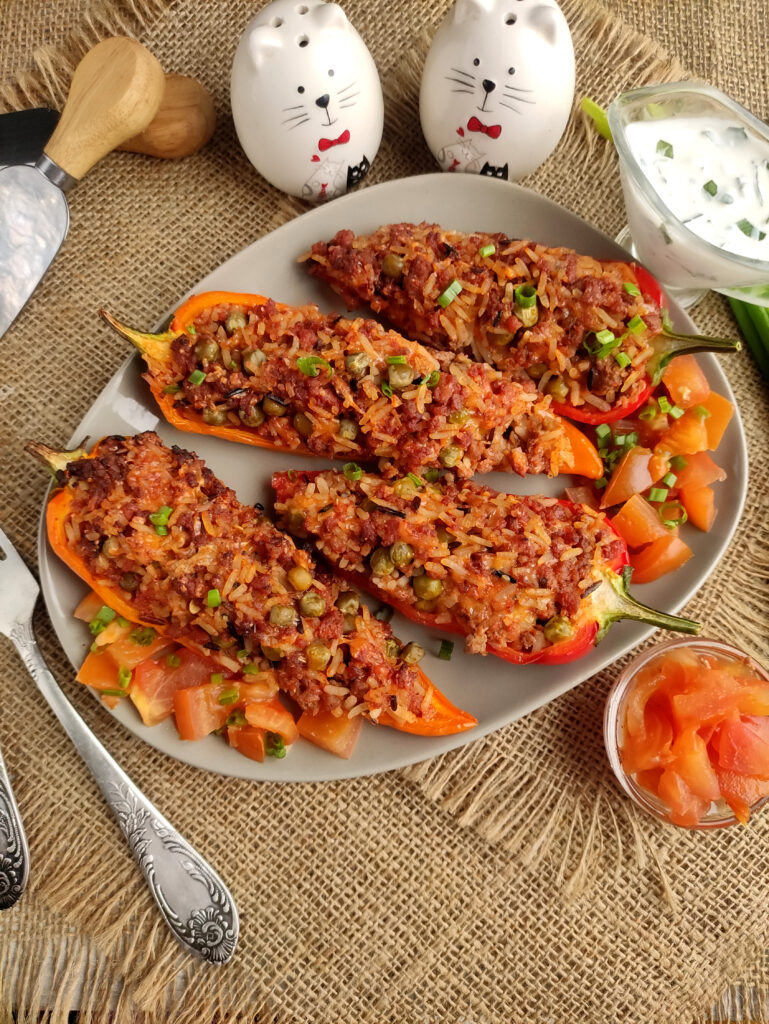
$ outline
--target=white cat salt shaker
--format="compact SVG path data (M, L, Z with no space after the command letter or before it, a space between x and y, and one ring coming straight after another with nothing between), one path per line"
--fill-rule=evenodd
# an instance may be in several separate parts
M469 172L516 180L537 168L553 151L565 129L573 101L575 78L574 50L566 21L555 0L458 0L438 28L427 56L420 89L420 114L423 133L431 151L445 171Z
M332 199L358 184L367 173L381 142L383 122L383 95L376 67L365 44L338 4L315 0L275 0L260 11L246 27L235 53L231 81L231 106L239 141L251 162L271 184L291 194L312 201Z

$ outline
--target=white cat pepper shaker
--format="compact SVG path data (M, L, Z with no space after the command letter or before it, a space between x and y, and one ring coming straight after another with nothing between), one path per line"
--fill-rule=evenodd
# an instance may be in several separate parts
M376 67L365 44L338 4L313 0L275 0L260 11L246 27L235 53L231 81L231 106L239 141L251 162L270 183L288 193L312 201L332 199L358 184L368 171L381 141L383 122L383 95Z
M553 151L565 129L573 101L575 78L574 50L566 21L555 0L458 0L438 28L428 53L421 81L420 110L422 130L430 149L444 171L472 172L515 181L537 168Z

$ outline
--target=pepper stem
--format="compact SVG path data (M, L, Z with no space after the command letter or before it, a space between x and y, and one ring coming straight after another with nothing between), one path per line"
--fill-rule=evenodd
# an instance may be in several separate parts
M661 341L657 346L657 351L650 361L648 369L652 382L655 386L659 383L664 369L675 356L688 353L707 352L735 352L741 350L742 346L740 340L700 335L686 335L675 332L669 319L665 315L662 326Z
M630 596L628 587L632 574L632 567L624 566L621 573L609 572L603 577L611 590L603 593L603 606L600 610L599 630L596 636L596 642L601 640L613 622L623 619L636 620L663 629L694 635L698 635L701 630L700 624L692 620L668 614L644 605Z
M82 446L71 450L58 450L50 447L41 442L31 441L25 445L25 450L50 470L54 477L58 477L58 474L64 472L69 463L87 457L87 452L84 446L87 441L86 437L82 442Z
M180 333L169 330L159 334L141 332L122 323L104 308L100 308L97 313L103 321L122 337L131 342L141 353L149 358L163 360L167 358L168 346Z

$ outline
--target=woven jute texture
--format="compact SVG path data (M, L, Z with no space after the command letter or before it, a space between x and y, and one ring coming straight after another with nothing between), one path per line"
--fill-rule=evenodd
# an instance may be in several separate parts
M111 1004L119 1021L253 1021L295 1024L564 1022L674 1024L709 1018L708 1009L733 982L746 982L753 1020L764 1016L768 817L708 836L667 828L635 813L613 785L601 744L602 703L619 665L503 731L432 762L377 777L335 784L257 785L201 773L164 757L131 737L75 683L42 611L36 624L45 654L78 710L141 788L228 879L241 912L242 936L235 962L217 971L185 957L170 938L97 789L5 642L0 650L0 737L28 830L34 866L30 891L17 907L0 918L0 1016L32 1022L45 1010L56 1023L79 1004L85 1020L100 1018ZM137 35L169 70L198 76L215 95L220 124L208 148L178 164L118 153L107 158L71 193L72 229L59 257L0 348L0 522L32 565L35 559L36 524L47 480L21 453L27 437L63 443L125 355L124 347L94 316L100 304L119 311L130 322L150 324L197 280L245 245L304 209L266 185L241 154L229 117L227 86L234 45L257 5L242 0L25 3L7 0L0 9L0 108L62 103L73 67L88 46L113 30ZM769 35L766 0L696 2L563 0L578 59L578 94L606 103L622 88L688 74L656 41L683 55L692 72L709 78L765 118L769 103L762 43ZM765 522L769 469L766 393L746 353L725 364L740 405L749 445L751 478L746 512L727 555L688 608L708 634L736 641L761 657L769 657L769 539ZM351 0L344 7L376 56L386 93L386 135L367 184L435 169L419 130L416 92L428 38L448 5ZM526 183L614 235L624 222L614 153L576 114L554 157ZM708 334L734 333L724 300L712 295L695 311L699 327ZM50 993L39 981L47 957L54 973Z

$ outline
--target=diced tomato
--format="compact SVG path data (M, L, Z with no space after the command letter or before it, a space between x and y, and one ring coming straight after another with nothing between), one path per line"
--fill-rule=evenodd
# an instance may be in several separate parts
M225 685L208 683L179 690L174 695L174 713L180 738L184 740L195 740L200 739L223 727L232 711L233 704L220 704L219 697Z
M227 736L229 744L245 756L261 763L265 760L266 744L266 733L264 729L247 726L240 726L228 727Z
M657 794L670 809L670 818L674 823L684 826L692 827L698 823L709 807L709 801L696 797L679 773L672 768L668 767L660 775Z
M76 677L77 681L98 690L123 690L127 693L127 687L120 686L118 665L104 652L91 652L87 656Z
M173 645L168 639L152 633L147 627L138 627L132 624L122 628L115 619L96 639L97 644L105 650L118 666L132 669L142 661ZM146 640L150 642L138 642ZM112 631L113 626L117 627Z
M769 717L740 716L728 719L721 724L717 741L718 763L721 768L744 775L755 776L763 780L769 780Z
M682 566L692 557L693 553L687 544L672 533L668 536L659 538L637 552L630 552L630 563L634 570L632 579L634 583L646 583L651 582L672 571Z
M91 622L96 616L104 604L103 600L98 596L95 592L91 591L84 597L75 610L74 617L87 622Z
M654 452L651 457L649 463L649 474L653 483L656 483L670 471L670 459L668 455L664 450L659 452Z
M706 532L710 530L715 519L716 513L714 492L711 487L686 487L679 490L679 499L687 513L688 519L692 524L701 530Z
M715 772L710 760L706 743L697 731L695 726L680 733L674 741L671 750L677 772L692 794L709 804L721 797Z
M598 509L599 505L599 498L595 488L591 485L581 485L583 486L569 487L565 489L566 498L570 501L577 504L583 504L593 509Z
M662 380L673 402L684 410L703 402L710 392L710 387L705 376L694 355L690 354L684 354L673 359L666 368L662 376Z
M629 547L634 548L640 547L657 539L669 536L671 532L662 522L656 509L640 495L634 493L624 504L611 521Z
M668 430L663 433L654 449L655 454L662 455L668 458L677 455L687 455L703 451L708 447L708 437L705 425L705 421L692 410L688 410L679 418L673 421Z
M299 737L299 731L291 713L276 698L270 701L263 701L246 704L244 711L249 725L280 735L286 745L292 744Z
M644 710L642 728L633 735L626 738L622 752L622 762L626 772L633 773L665 766L675 759L672 752L673 738L673 730L670 720L655 702L649 700Z
M706 448L713 451L718 448L724 433L734 413L734 408L730 400L712 391L700 404L711 414L703 420L707 439Z
M747 824L749 820L751 811L759 800L769 796L769 781L742 775L736 772L723 769L716 765L715 770L722 796L742 824Z
M306 712L301 715L297 723L299 735L321 748L339 757L346 759L350 758L356 746L362 726L362 715L351 719L344 714L337 718L328 711L324 711L312 716Z
M649 470L650 450L639 447L633 447L621 458L614 471L604 493L600 505L602 509L624 502L634 494L641 493L649 488L653 482Z
M701 726L719 723L732 713L750 715L769 715L769 684L755 679L742 683L735 683L735 678L721 668L707 669L700 668L697 678L690 681L686 691L672 696L671 700L672 712L678 728L687 728L697 724Z
M686 465L680 469L675 470L676 479L675 490L692 487L696 488L709 486L714 483L726 479L726 472L718 466L707 452L700 452L686 456Z
M157 659L147 658L138 665L134 671L130 697L140 714L145 725L156 725L174 712L174 696L178 691L187 687L196 686L210 679L210 674L218 668L211 660L186 649L181 648L172 653L172 660L179 663L170 665L164 656Z

